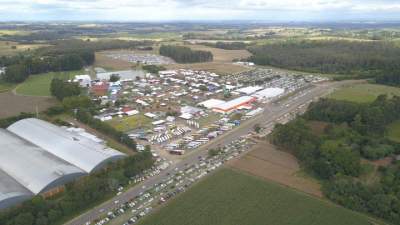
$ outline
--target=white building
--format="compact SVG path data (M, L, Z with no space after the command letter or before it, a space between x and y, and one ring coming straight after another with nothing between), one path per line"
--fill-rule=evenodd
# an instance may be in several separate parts
M6 67L0 67L0 76L5 73Z
M213 108L224 103L225 103L225 101L217 99L211 99L198 103L198 105L204 107L208 109L212 109Z
M82 87L91 87L91 77L88 75L76 75L74 81L75 82L80 83L78 84Z
M273 98L278 96L284 93L284 89L280 88L267 88L250 95L254 97L255 97L259 100L265 100Z
M254 93L258 91L263 89L263 87L259 86L250 86L242 88L241 88L235 91L238 92L240 92L238 93L249 95Z

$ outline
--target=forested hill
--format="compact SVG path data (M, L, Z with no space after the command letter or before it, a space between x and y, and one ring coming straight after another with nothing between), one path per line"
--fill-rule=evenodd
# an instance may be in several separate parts
M181 63L191 63L204 62L213 61L213 57L212 53L208 51L192 50L191 49L187 47L182 46L162 45L164 46L161 46L159 51L161 56L162 55L174 59L176 62Z
M321 73L350 75L363 78L368 77L373 77L395 72L400 71L400 48L389 42L371 41L366 42L354 41L287 41L277 43L259 46L255 46L248 48L253 55L250 59L257 64L262 65L269 65L284 68L303 71Z

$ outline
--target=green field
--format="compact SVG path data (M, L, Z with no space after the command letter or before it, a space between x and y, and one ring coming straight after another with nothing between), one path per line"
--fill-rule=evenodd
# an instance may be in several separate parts
M400 142L400 121L396 121L388 126L387 131L387 136L390 140L398 142Z
M84 73L81 71L69 71L67 72L52 72L43 74L33 75L32 75L25 81L17 87L17 94L33 96L51 96L50 89L51 80L56 77L58 78L65 79L70 79L74 77L76 75Z
M162 208L139 223L141 225L247 225L359 225L380 224L367 216L342 208L324 201L290 189L285 188L276 184L267 182L263 180L228 169L222 169L199 183L187 192L182 194Z
M8 83L1 81L0 82L0 93L8 91L14 88L15 86L15 84Z
M339 100L344 100L356 102L361 103L366 103L371 102L375 100L378 95L386 94L390 96L395 95L400 95L400 88L393 87L384 85L372 84L365 84L358 84L342 88L336 91L330 95L330 99L331 98Z
M116 129L120 131L124 132L136 129L142 127L148 128L151 124L152 120L145 116L141 114L136 115L127 117L119 118L117 117L107 122Z

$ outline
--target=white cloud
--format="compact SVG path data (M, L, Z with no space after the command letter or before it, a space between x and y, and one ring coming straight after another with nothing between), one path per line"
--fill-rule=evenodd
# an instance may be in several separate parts
M71 20L85 19L102 20L191 20L242 19L275 19L300 20L319 19L328 16L339 19L356 19L371 18L400 19L400 4L395 0L0 0L0 20L4 20L17 19L21 20L28 19L48 19ZM21 18L21 12L24 12L24 18ZM395 13L399 13L396 18L393 18Z

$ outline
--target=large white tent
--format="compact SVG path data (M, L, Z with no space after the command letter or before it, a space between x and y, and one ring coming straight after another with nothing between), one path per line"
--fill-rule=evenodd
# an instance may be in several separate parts
M104 145L103 142L98 142L81 132L76 132L75 129L66 129L38 119L31 118L21 120L13 124L6 129L0 129L0 209L14 205L35 195L47 192L57 187L98 169L110 162L121 158L126 155Z

